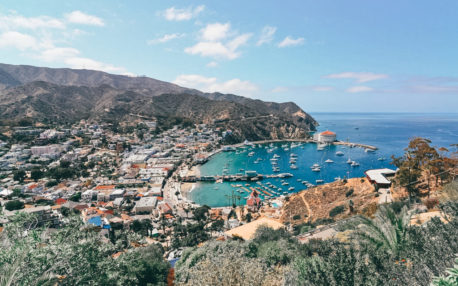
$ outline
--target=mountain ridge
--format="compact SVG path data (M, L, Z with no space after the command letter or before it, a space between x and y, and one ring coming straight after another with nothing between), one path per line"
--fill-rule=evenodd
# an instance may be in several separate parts
M82 119L110 121L115 120L128 120L130 115L135 114L155 118L181 118L197 123L217 123L221 127L233 130L236 142L245 138L253 140L307 137L309 131L315 130L317 122L293 102L281 103L267 102L231 94L207 93L146 77L131 77L90 70L58 69L29 66L0 64L0 118L16 119L26 117L39 121L75 122Z

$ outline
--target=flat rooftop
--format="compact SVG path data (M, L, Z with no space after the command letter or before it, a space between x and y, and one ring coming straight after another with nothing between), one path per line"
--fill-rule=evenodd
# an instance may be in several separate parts
M371 181L373 181L377 184L391 184L391 181L386 178L386 176L393 175L396 173L396 172L397 171L386 168L382 168L384 169L377 169L367 170L365 173Z

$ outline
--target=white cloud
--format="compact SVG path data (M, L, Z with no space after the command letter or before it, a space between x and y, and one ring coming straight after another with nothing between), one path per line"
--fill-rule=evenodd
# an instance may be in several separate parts
M239 35L235 32L231 31L229 23L221 24L223 23L214 23L212 24L208 24L205 28L201 29L200 34L201 41L190 47L185 48L185 52L189 54L215 58L232 60L237 58L241 55L238 50L242 45L246 44L253 34L247 33Z
M362 83L376 80L388 78L388 74L379 74L368 72L342 72L344 73L330 74L325 76L325 78L340 79L353 79L357 81L355 82Z
M100 18L96 16L90 15L82 12L78 10L72 12L65 15L66 20L71 23L87 25L98 26L103 26L105 25L104 21Z
M123 67L118 67L113 65L100 62L89 58L79 57L71 57L64 60L64 61L70 68L81 69L98 70L107 72L116 73L127 75L131 75L133 74L127 72Z
M103 26L104 24L100 18L85 14L79 11L75 11L65 15L65 19L60 20L46 16L30 17L29 18L13 13L9 15L0 15L0 48L13 48L21 52L21 56L37 59L46 62L50 62L62 64L72 68L81 68L99 70L121 74L132 75L124 68L105 63L86 57L81 56L81 51L72 47L63 47L62 43L67 43L75 37L85 32L77 29L70 29L66 26L66 22Z
M266 26L265 26L262 31L259 39L257 43L258 46L262 45L266 43L270 43L273 39L273 37L277 29L276 27Z
M272 93L283 93L288 91L288 88L279 86L280 87L277 87L271 90Z
M213 77L206 77L201 75L191 74L185 75L180 75L172 82L178 85L190 88L194 88L206 92L213 92L230 93L250 97L255 95L259 90L258 86L249 81L244 81L237 78L222 82L217 80L217 78Z
M151 40L147 42L149 43L147 44L152 45L160 43L165 43L170 41L176 39L180 38L184 36L184 34L172 33L174 34L166 34L163 36L157 39Z
M69 47L55 47L49 49L43 50L39 56L39 58L45 61L50 62L63 61L69 58L75 57L81 53L77 50L77 49Z
M205 66L210 67L217 67L218 66L218 62L214 61L210 62Z
M200 5L193 9L192 7L187 8L183 9L178 9L174 7L169 8L164 11L163 14L165 18L169 21L180 21L189 20L196 16L203 11L205 7L204 5Z
M185 49L186 53L194 55L200 55L205 57L224 58L232 60L236 58L240 55L235 52L230 50L224 45L220 42L199 42L193 46Z
M334 90L334 87L328 86L315 86L311 89L314 91L321 92L325 92Z
M348 88L346 91L350 93L355 93L368 92L373 91L373 88L365 86L355 86Z
M305 39L301 37L295 39L290 36L287 36L285 39L278 44L278 47L282 47L280 48L286 47L302 45L305 41Z
M201 36L204 41L218 41L226 38L230 29L230 23L224 23L226 24L218 23L211 23L213 24L208 24L205 28L201 29Z
M37 42L35 38L29 35L21 33L14 31L9 31L1 34L0 35L0 48L8 47L13 48L15 48L22 51L29 49L36 49L37 47Z
M80 56L80 51L74 48L68 47L55 47L51 48L42 50L37 58L44 61L48 62L52 62L63 63L67 66L71 68L80 69L84 69L97 70L119 74L132 75L132 74L127 72L125 68L112 65L101 62L85 57Z
M54 18L46 16L30 17L25 17L21 15L15 14L9 15L0 15L0 29L3 30L26 29L30 29L34 30L36 29L43 28L64 29L65 25L61 20Z

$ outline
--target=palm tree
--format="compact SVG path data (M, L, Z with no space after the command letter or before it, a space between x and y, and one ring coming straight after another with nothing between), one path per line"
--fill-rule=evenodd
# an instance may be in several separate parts
M357 231L353 234L359 241L374 245L378 249L384 249L396 256L404 246L407 239L407 231L410 220L411 214L408 212L407 207L404 207L399 214L396 214L390 206L381 205L374 218L372 219L365 217L360 217L360 223Z

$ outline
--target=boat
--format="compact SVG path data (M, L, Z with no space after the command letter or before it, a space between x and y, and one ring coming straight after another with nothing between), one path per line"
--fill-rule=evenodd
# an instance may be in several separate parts
M317 179L316 182L317 184L324 183L324 180L320 179Z
M321 170L319 167L317 168L312 168L312 171L315 172L320 172Z
M278 176L282 178L293 177L293 174L289 173L283 173Z
M301 179L297 179L298 182L301 182Z
M279 158L281 157L277 154L275 154L274 153L273 158Z
M290 168L296 170L294 169L298 169L298 168L295 164L291 164L290 167Z
M353 162L349 157L346 163L348 164L352 164Z
M289 185L289 183L287 182L283 182L282 185Z
M304 180L303 182L302 180L302 184L306 185L307 184L310 182Z
M288 150L289 152L289 148L283 148L283 150L287 152Z
M292 158L297 158L298 155L294 153L291 153L290 156Z
M368 148L366 148L365 151L366 153L370 153L375 152L375 150Z
M335 177L334 180L336 181L340 181L342 179L339 177Z
M289 189L288 187L288 191L294 191L296 189L294 187L290 187Z
M381 157L376 160L380 161L384 161L387 159L385 157Z
M320 165L316 163L311 166L312 170L314 168L320 168Z
M255 152L251 151L253 152L248 153L249 158L250 157L254 156Z
M338 156L342 156L345 154L341 151L338 151L334 154Z
M353 167L358 167L360 164L358 162L354 161L351 163L352 168Z
M329 163L334 163L334 161L330 159L328 159L324 162Z

